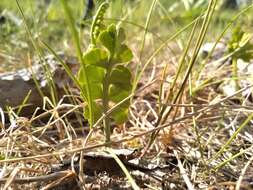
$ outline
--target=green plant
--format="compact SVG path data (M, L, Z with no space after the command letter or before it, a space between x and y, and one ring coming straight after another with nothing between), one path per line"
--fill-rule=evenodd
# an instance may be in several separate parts
M90 85L90 94L93 111L94 121L96 121L104 114L106 115L108 110L114 105L118 103L130 95L132 89L131 74L130 70L122 64L129 62L133 56L131 51L125 43L125 34L123 29L113 23L106 28L102 23L104 14L109 5L106 2L101 4L93 21L90 34L91 40L91 44L88 49L83 55L83 62L81 65L78 76L78 80L83 91L82 96L83 98L87 97L87 85ZM111 118L115 123L119 124L127 120L128 114L128 109L130 102L128 101L119 106L110 114L105 117L103 122L106 139L106 142L110 142L111 129L110 124ZM84 117L88 119L90 123L90 106L86 106L84 110ZM85 78L85 71L88 78L88 84Z
M242 59L244 61L249 62L253 57L253 53L252 55L253 49L253 45L250 41L252 35L243 31L242 31L240 27L236 27L233 31L232 37L228 43L228 53L231 54L232 61L233 77L235 81L236 89L238 90L240 86L239 85L238 81L237 62L238 59Z

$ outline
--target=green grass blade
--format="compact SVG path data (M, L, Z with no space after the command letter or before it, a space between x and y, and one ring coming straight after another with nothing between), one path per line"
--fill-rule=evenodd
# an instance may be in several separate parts
M136 89L137 85L141 78L144 72L148 66L152 61L160 52L164 47L166 47L169 42L175 39L186 30L192 26L196 21L197 23L198 18L197 18L182 28L173 35L168 38L156 49L148 59L139 73L137 74L136 79L133 84L133 93Z
M29 90L29 91L22 102L18 109L17 114L18 116L22 110L25 106L28 101L31 94L32 90Z
M55 105L56 105L57 95L56 87L54 82L52 78L52 74L49 69L46 63L45 65L44 62L43 53L41 49L34 38L30 30L24 14L23 10L20 5L19 0L16 0L16 4L21 15L24 21L25 29L35 50L38 55L40 60L42 64L42 67L46 75L46 79L48 84L49 84L50 89L51 97ZM36 87L39 92L43 99L44 95L43 92L41 90L37 80L33 73L32 72L32 76L35 83Z
M142 61L141 63L142 56L144 49L146 37L150 23L152 13L154 8L157 1L158 0L153 0L153 1L150 8L147 18L146 23L144 28L144 32L142 40L140 49L140 53L139 57L140 63L137 65L135 73L134 83L137 83L138 77L139 72L140 74L140 69L142 66Z
M157 0L153 0L152 4L151 5L150 10L149 10L146 22L144 30L144 32L141 44L140 53L139 59L141 62L142 56L144 49L146 38L146 37L150 23L152 14L156 4Z
M90 117L90 127L91 129L94 123L94 118L92 102L90 91L90 86L87 72L85 66L84 60L83 60L81 47L78 33L76 29L74 19L72 15L69 7L66 1L67 0L61 0L62 6L63 6L67 21L69 25L69 28L71 32L75 47L76 47L76 49L79 61L80 62L82 67L84 67L84 74L85 79L84 79L87 85L86 84L87 97L85 97L86 101L87 101L90 112L89 119Z
M48 50L50 53L54 55L54 56L59 62L63 67L65 71L70 78L75 84L82 92L83 93L84 93L83 89L82 89L80 84L76 77L74 75L71 70L68 66L59 56L46 42L41 42Z
M133 178L132 177L131 175L125 166L115 153L114 153L112 149L108 148L107 151L115 160L122 170L126 176L131 185L134 190L140 190L140 189Z
M216 0L212 0L209 4L201 29L193 52L193 55L190 61L186 72L183 79L181 86L176 94L173 98L172 103L175 104L180 98L182 93L184 89L190 74L194 64L196 61L201 45L203 44L204 38L206 35L208 26L209 26L217 1ZM155 125L155 127L157 127L161 124L165 124L164 123L170 114L172 109L172 108L171 106L167 113L166 114L161 116L159 116L159 119ZM146 146L146 150L152 145L155 139L159 132L160 131L156 131L151 134L151 136L148 145Z
M221 148L209 161L209 164L220 156L228 147L237 136L240 132L253 118L253 113L251 113L247 118L239 127L235 132L229 139Z

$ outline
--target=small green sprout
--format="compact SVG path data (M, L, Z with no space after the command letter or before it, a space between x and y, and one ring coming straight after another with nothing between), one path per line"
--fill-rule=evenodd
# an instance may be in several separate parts
M252 35L243 31L242 31L240 27L236 27L233 32L231 40L228 43L228 53L231 53L232 60L233 76L236 85L236 89L239 90L240 86L238 82L237 59L241 59L244 61L249 62L253 57L253 45L250 41Z
M240 27L236 27L233 32L231 40L228 43L228 51L229 53L233 53L232 55L232 59L241 59L244 61L249 62L253 57L252 50L253 52L253 45L250 41L252 35L243 31L242 31Z

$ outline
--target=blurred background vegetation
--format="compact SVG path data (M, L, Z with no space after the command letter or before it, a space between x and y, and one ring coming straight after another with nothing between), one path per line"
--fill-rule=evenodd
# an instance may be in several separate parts
M59 1L41 0L21 0L20 4L24 12L29 29L35 39L44 41L57 51L62 51L68 54L75 54L70 42L71 38L66 26L63 10ZM17 6L16 1L12 0L0 0L0 54L0 72L4 70L12 70L16 68L24 67L24 63L27 62L28 58L34 56L34 50L26 32L23 20ZM208 0L158 0L154 11L151 18L149 28L150 34L158 36L161 39L166 39L202 13L207 7ZM152 1L150 0L114 0L106 17L110 23L121 20L128 33L129 42L131 42L132 47L140 46L142 38L141 32L143 32L146 20ZM248 0L220 0L207 37L209 41L214 41L224 27L238 11L253 2ZM86 0L69 0L77 26L81 31L83 46L87 46L88 42L88 34L90 21L88 19L84 21L82 20L87 4ZM246 31L252 29L253 21L251 11L247 11L249 12L239 19L235 25L243 25ZM179 40L183 43L188 36L188 32L182 34ZM99 0L95 0L95 5L99 5ZM86 27L80 27L82 23Z

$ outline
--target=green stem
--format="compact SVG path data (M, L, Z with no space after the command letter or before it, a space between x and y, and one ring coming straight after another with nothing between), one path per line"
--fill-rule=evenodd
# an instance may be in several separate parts
M233 78L236 90L239 90L240 88L238 81L238 73L237 64L237 60L238 59L234 58L232 60L232 65L233 69L232 67Z
M109 61L105 76L103 83L103 101L102 99L103 105L103 112L104 114L108 114L107 113L109 109L109 89L110 81L109 81L111 73L112 67L110 64L110 61ZM110 123L110 119L108 115L107 115L104 117L103 121L104 127L104 131L106 139L106 143L108 143L110 142L111 130Z

